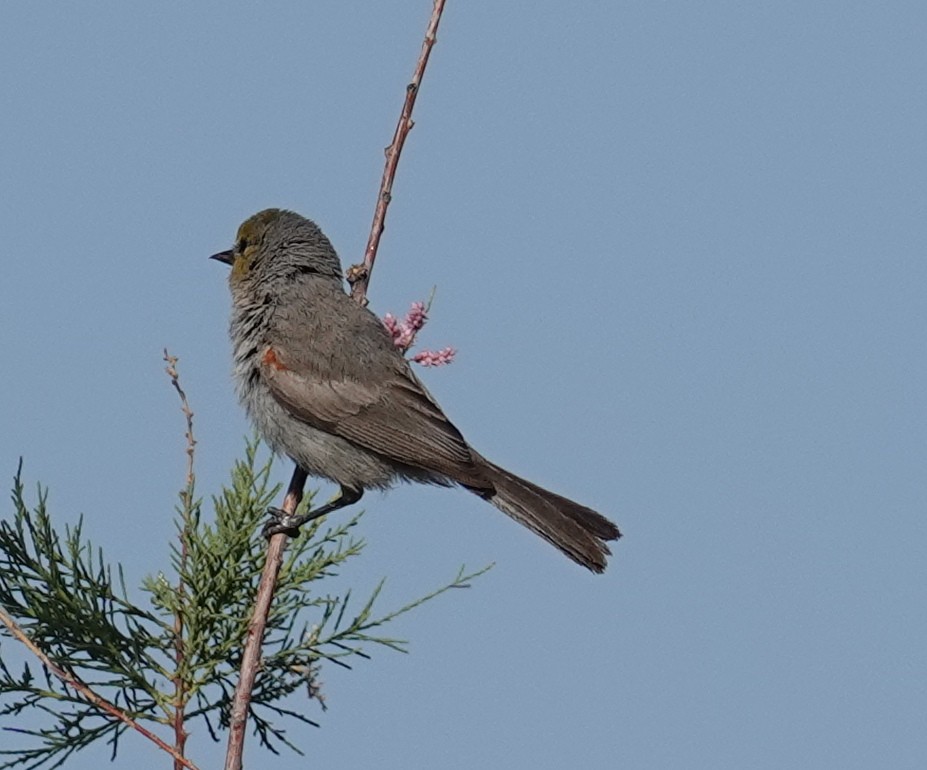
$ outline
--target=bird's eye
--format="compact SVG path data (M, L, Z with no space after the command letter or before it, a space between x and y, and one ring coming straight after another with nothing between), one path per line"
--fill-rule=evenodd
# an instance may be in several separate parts
M240 238L236 244L236 251L242 254L246 247L247 243L245 238Z

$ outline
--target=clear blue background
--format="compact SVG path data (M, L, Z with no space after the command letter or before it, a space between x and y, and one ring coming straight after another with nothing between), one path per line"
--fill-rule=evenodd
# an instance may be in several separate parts
M498 566L471 588L427 605L391 629L412 641L411 656L381 651L351 672L326 671L322 729L295 728L308 758L265 756L251 739L246 764L279 768L921 768L927 766L925 299L927 291L927 9L922 2L589 3L450 1L422 90L371 288L373 310L398 312L439 286L424 344L460 348L454 367L425 373L426 382L475 446L501 464L611 514L626 533L605 576L591 576L466 492L409 488L366 498L368 551L339 582L365 591L387 575L386 608L450 579L460 563ZM86 513L88 534L136 580L165 566L176 490L183 484L183 422L160 360L164 345L177 355L198 422L200 491L212 492L224 478L248 430L230 381L226 271L205 257L230 245L240 220L268 205L292 208L319 220L347 263L360 261L383 161L431 7L430 2L6 3L0 12L0 225L3 235L0 286L0 470L10 479L22 454L28 479L47 482L58 521ZM169 759L133 735L124 740L117 766L167 768ZM205 769L225 755L197 729L189 753ZM70 768L97 768L107 752L82 754Z

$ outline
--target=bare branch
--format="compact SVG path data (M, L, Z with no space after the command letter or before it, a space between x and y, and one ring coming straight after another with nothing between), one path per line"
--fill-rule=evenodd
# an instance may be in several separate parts
M180 384L177 366L179 358L171 355L165 348L163 358L167 364L166 371L181 401L181 408L186 420L187 466L185 490L181 493L182 503L182 523L179 534L180 540L180 562L178 571L179 575L177 590L178 600L174 615L175 676L173 680L174 688L174 704L173 723L175 735L175 745L179 753L183 756L188 735L184 725L187 696L183 668L186 652L183 637L184 628L183 599L185 592L184 576L189 550L189 537L190 529L193 525L192 516L195 479L194 470L194 459L196 442L193 431L193 414L185 393ZM181 770L181 763L175 758L174 770Z
M362 265L351 266L347 272L347 279L351 285L351 296L363 306L367 303L366 294L377 253L381 236L385 226L386 213L392 197L392 187L400 156L406 139L413 126L412 113L432 48L436 41L436 36L446 0L435 0L434 5L419 57L411 80L406 88L406 96L392 142L385 150L386 161L379 191L372 225Z
M268 544L267 557L258 590L242 658L240 677L232 703L230 718L230 735L225 766L226 770L241 770L242 757L248 713L254 683L260 664L262 646L270 608L288 540L288 535L280 533L271 537ZM297 466L294 471L282 508L286 515L293 514L302 498L307 475Z

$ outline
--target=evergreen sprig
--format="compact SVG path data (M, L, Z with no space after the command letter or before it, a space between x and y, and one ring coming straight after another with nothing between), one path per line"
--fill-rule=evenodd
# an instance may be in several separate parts
M227 722L256 587L263 567L266 545L259 533L261 521L281 488L270 481L272 461L258 462L258 440L246 442L244 458L235 463L229 483L212 500L214 521L204 522L192 472L177 507L178 539L171 549L171 577L161 572L142 581L148 607L140 605L128 592L120 566L112 567L84 535L83 521L60 532L53 527L47 506L47 490L41 487L31 511L25 499L21 466L13 479L13 518L0 522L0 604L24 632L63 671L110 702L132 720L180 729L200 719L216 741ZM362 552L364 541L355 534L360 515L330 526L321 518L293 539L287 552L265 636L264 655L252 697L249 717L261 744L276 753L281 745L300 751L286 735L284 718L317 726L304 709L297 710L287 698L301 690L323 710L326 706L317 676L325 662L350 668L350 659L368 658L371 644L405 651L404 641L380 634L381 626L451 588L461 587L485 569L468 575L463 569L446 585L398 609L381 614L376 611L383 581L356 610L351 610L351 592L333 596L317 589L318 581L337 573L345 563ZM0 727L33 740L28 748L0 749L0 768L58 767L77 750L103 739L109 743L114 757L121 737L130 726L88 702L82 693L53 676L43 665L38 675L27 662L19 674L9 669L0 646ZM35 723L37 714L43 727L23 727L23 719Z

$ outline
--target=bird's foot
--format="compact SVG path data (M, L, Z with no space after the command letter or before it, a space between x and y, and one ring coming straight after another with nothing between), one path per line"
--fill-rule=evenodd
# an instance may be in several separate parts
M264 526L262 530L262 535L268 539L277 534L285 534L292 538L296 537L299 533L299 528L310 518L306 515L289 514L280 508L272 507L267 510L270 519Z
M287 513L281 509L273 507L268 509L268 513L271 518L263 528L262 533L264 537L269 538L277 534L286 534L291 537L296 537L302 525L359 501L363 494L363 489L341 486L339 495L329 502L318 508L299 515Z

